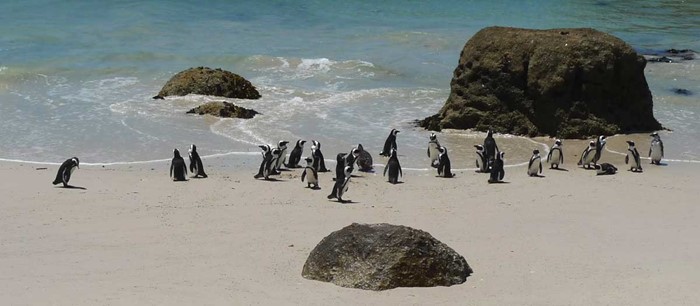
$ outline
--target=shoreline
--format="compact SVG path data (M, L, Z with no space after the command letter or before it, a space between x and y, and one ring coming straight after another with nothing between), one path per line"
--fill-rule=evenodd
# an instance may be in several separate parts
M245 166L204 162L209 178L174 183L168 179L168 164L85 167L75 172L70 184L87 189L65 189L49 185L58 167L0 162L0 174L12 178L1 185L2 200L0 270L0 299L10 304L280 304L284 305L359 304L463 304L466 299L481 305L558 305L625 304L644 305L700 303L696 290L700 280L694 271L700 268L700 246L693 242L699 229L700 210L695 204L699 165L670 163L666 166L644 165L644 173L625 172L623 156L605 153L602 160L619 166L618 175L603 176L575 167L577 150L568 149L562 172L544 169L544 178L527 177L524 165L506 169L505 184L487 184L488 175L461 170L452 179L434 178L435 172L405 171L402 184L390 185L379 171L354 176L346 198L354 202L345 205L325 199L332 186L332 172L320 174L320 191L309 190L300 180L301 169L283 172L278 181L260 181L252 178L258 158ZM392 223L424 230L465 257L474 272L461 286L424 288L401 288L379 292L350 289L302 278L300 272L309 253L324 236L352 223ZM610 139L610 148L617 148L625 139Z

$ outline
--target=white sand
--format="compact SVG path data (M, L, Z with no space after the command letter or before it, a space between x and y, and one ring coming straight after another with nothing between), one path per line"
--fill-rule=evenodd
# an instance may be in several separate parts
M244 170L234 167L235 160L222 159L206 168L210 178L177 183L169 181L167 163L127 167L85 167L76 172L71 183L87 190L51 187L57 167L0 162L0 234L0 300L2 304L111 305L204 305L211 304L244 305L700 305L700 242L700 217L698 183L700 164L671 163L667 166L646 165L643 174L624 171L622 157L606 153L603 160L615 163L622 171L614 176L602 176L574 167L582 142L570 146L564 167L570 171L545 171L545 178L529 178L524 167L507 168L506 184L486 184L488 175L460 171L454 179L435 178L433 172L405 172L404 184L390 185L380 175L364 174L354 179L346 197L354 202L345 205L325 199L332 186L331 173L322 174L320 191L307 190L299 180L300 170L285 172L277 183L253 180L255 157L250 157ZM301 271L308 254L324 236L354 222L399 224L425 230L463 255L475 272L460 286L428 288L402 288L380 292L351 289L301 278ZM610 142L610 146L625 150L619 140Z

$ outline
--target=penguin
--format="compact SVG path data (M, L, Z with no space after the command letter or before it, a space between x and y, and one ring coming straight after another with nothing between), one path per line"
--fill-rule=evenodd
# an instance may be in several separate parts
M190 173L194 174L194 178L199 177L206 178L208 177L203 168L203 164L201 159L197 151L195 144L192 144L189 149L190 171Z
M428 147L427 150L427 154L430 161L430 166L436 168L438 167L440 151L439 150L440 145L437 139L437 137L435 133L431 133L429 137Z
M357 165L359 169L359 171L366 172L372 172L373 170L373 160L371 155L368 151L364 150L363 146L360 144L358 144L359 155L356 160Z
M73 172L77 169L79 169L79 160L76 156L66 160L62 163L57 172L55 180L51 183L54 185L61 183L63 184L63 187L69 187L68 183L70 179Z
M660 165L660 161L664 156L664 150L663 143L660 138L660 137L657 132L655 132L649 135L653 138L650 147L648 156L649 156L651 160L651 164L653 164Z
M635 146L635 142L627 140L627 144L628 142L628 147L627 154L625 157L625 164L630 164L630 171L635 172L642 172L641 161L640 155L638 151Z
M347 167L351 167L351 171L354 170L354 166L355 162L359 156L360 155L360 151L358 147L353 147L350 152L350 153L345 155L345 161L344 166Z
M287 144L290 142L282 140L278 142L277 150L278 148L280 151L280 158L278 158L275 162L273 169L276 174L280 171L282 166L283 166L286 159Z
M170 171L170 177L175 181L186 181L187 172L187 168L184 160L181 156L179 150L175 149L173 150L174 156L171 162Z
M488 183L497 183L502 182L503 179L505 175L504 166L504 158L505 152L500 151L496 156L496 158L493 162L493 164L490 170L490 177L488 181Z
M342 198L344 194L348 191L349 185L351 179L351 175L352 167L348 166L344 168L344 179L342 180L337 181L336 184L337 188L335 187L334 186L335 193L334 198L338 198L338 202L343 203L350 202L349 200L345 200Z
M597 171L597 175L613 175L617 172L617 168L613 165L608 163L603 163L599 165L595 165L594 167Z
M604 147L606 143L606 136L602 135L597 138L597 139L595 143L595 150L596 148L595 154L593 158L593 164L596 165L600 159Z
M336 177L334 178L335 182L333 188L331 192L327 197L329 199L338 198L338 190L342 185L346 178L345 171L345 157L346 153L339 153L336 157Z
M563 164L564 160L562 148L562 141L559 139L557 139L547 155L547 162L550 163L550 169L559 169L559 164Z
M529 161L528 168L527 172L529 176L539 176L542 172L542 167L541 158L539 150L535 149L534 151L533 149L533 154Z
M330 171L326 168L325 161L323 155L321 151L321 143L315 140L312 140L312 148L311 146L313 160L314 164L313 165L317 172L328 172Z
M303 147L306 141L300 139L296 142L295 146L289 155L289 157L287 160L287 164L284 165L288 168L297 168L299 167L299 163L301 160L301 156L303 152Z
M399 176L403 177L402 176L402 170L399 161L397 157L397 152L394 148L391 151L390 157L384 169L383 175L386 176L388 170L389 174L389 182L393 184L397 184Z
M586 169L590 169L593 162L596 151L596 142L594 141L590 141L589 146L585 148L581 155L578 165L580 165L584 168Z
M391 154L391 150L397 150L396 139L397 133L401 132L395 129L392 129L390 133L385 142L383 149L383 150L378 154L382 156L389 157Z
M441 147L438 147L438 151L440 152L438 160L437 167L438 176L448 178L454 177L454 173L451 172L451 165L450 160L447 153L447 149L443 146L439 146Z
M484 149L486 158L486 163L488 168L490 168L492 163L497 157L499 150L496 143L495 139L493 137L493 131L488 129L486 139L485 137L483 145Z
M270 172L269 166L271 163L273 159L272 150L270 145L260 145L259 147L261 148L262 152L262 161L260 165L258 173L253 177L257 179L263 177L267 180L269 178Z
M476 172L485 173L489 173L487 159L484 147L481 145L473 145L476 149L477 158L476 161L476 165L477 169Z
M303 183L306 177L307 187L307 188L316 189L320 189L318 179L318 174L316 170L313 166L313 158L309 157L308 157L304 160L308 163L307 164L303 172L301 178L301 180ZM310 187L313 185L315 187Z

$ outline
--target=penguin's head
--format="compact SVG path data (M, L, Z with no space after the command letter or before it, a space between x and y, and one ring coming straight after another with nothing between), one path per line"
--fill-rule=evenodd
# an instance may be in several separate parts
M533 149L533 155L538 155L540 153L539 150L535 149L534 151Z
M359 156L360 152L361 152L359 148L356 147L351 150L352 155L356 158Z
M655 139L659 139L660 137L658 133L659 132L654 132L651 134L649 135Z
M502 151L496 156L499 156L501 160L503 160L505 155L505 153L506 152Z
M177 158L181 157L180 153L178 149L174 149L173 154L174 152L174 157Z
M437 137L436 134L431 132L430 137L430 141L435 141Z
M313 162L312 158L308 157L304 159L307 163L308 165L312 164L312 160Z
M74 157L71 159L72 161L79 170L79 159L76 157Z
M289 141L285 141L283 140L278 142L278 147L282 149L286 148L288 143L289 143Z
M483 152L484 150L483 146L481 145L474 145L475 149L476 147L477 152Z
M556 139L555 144L559 146L563 145L562 144L562 141L560 139Z
M487 132L487 136L488 138L492 137L493 133L493 132L490 128Z
M344 159L347 154L345 153L338 153L336 159L337 162L340 163L344 163Z
M315 140L310 141L312 142L312 146L314 146L318 149L320 149L320 142L319 142Z
M303 147L306 141L304 140L298 140L297 142L297 146L299 147Z
M268 145L259 145L259 149L260 147L264 154L265 153L270 151L270 146Z
M392 129L390 134L394 136L395 136L401 131L394 129Z
M442 154L446 153L447 151L447 150L444 146L440 146L439 148L438 146L438 151Z
M595 141L590 141L589 144L590 147L595 147L596 144Z
M364 151L364 149L362 145L360 144L358 144L357 148L360 152Z
M196 146L195 144L191 144L190 149L189 147L189 152L191 153L196 152Z
M280 156L281 152L281 150L276 148L274 150L273 148L271 152L273 156Z
M634 147L635 145L634 141L633 141L627 140L629 141L626 141L629 146L630 147Z

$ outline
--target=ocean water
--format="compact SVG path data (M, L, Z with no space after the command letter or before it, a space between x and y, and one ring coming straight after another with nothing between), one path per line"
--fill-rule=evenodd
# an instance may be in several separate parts
M616 35L644 54L672 48L700 50L700 1L383 1L107 1L65 1L31 0L0 2L0 132L0 159L55 163L76 155L86 164L143 162L170 159L173 147L185 152L191 143L196 143L202 156L240 155L240 159L259 159L257 144L276 144L278 140L319 139L327 159L360 143L376 157L392 127L400 130L398 146L404 168L424 169L428 131L414 127L413 121L436 113L448 97L450 80L463 44L481 28L494 25L533 28L591 27ZM669 159L700 160L700 59L670 63L648 63L645 73L654 98L655 117L669 130L661 132ZM264 96L258 100L241 100L192 95L158 100L151 99L173 74L197 65L229 70L250 80ZM263 113L251 120L223 119L185 115L186 110L210 100L226 100ZM437 136L449 149L455 168L469 168L473 154L472 145L481 142L484 134L467 131L446 131ZM527 160L531 149L542 145L526 138L498 135L513 164ZM675 89L688 89L692 95L677 95Z

